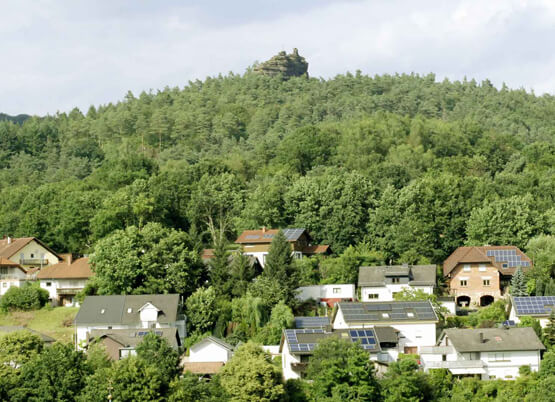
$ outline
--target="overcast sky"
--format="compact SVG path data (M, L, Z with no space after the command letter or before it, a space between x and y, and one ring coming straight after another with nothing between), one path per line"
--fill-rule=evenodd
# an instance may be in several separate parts
M129 89L136 94L144 90L186 85L188 81L231 71L241 74L256 61L264 61L281 50L291 51L294 46L308 60L310 76L327 78L360 68L364 74L399 73L435 73L438 79L488 78L498 87L504 82L511 87L534 90L536 94L555 93L555 0L483 0L479 1L409 0L249 0L191 1L151 0L0 0L0 112L12 114L24 113L40 115L70 110L76 106L85 111L89 106L119 101Z

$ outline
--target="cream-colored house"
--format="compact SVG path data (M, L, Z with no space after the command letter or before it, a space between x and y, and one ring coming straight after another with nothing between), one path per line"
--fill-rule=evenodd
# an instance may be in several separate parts
M32 268L40 268L59 263L62 259L62 257L37 238L33 237L19 238L5 237L0 240L0 256L18 264L27 269Z
M22 283L26 281L27 277L27 272L21 265L6 258L0 256L0 296L4 295L8 291L10 287L15 286L19 287Z

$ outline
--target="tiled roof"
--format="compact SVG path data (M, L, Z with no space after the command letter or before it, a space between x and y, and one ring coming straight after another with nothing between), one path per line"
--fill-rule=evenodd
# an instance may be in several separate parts
M177 328L166 328L144 329L94 329L90 331L89 338L90 343L96 339L107 338L112 339L124 347L136 347L143 340L145 335L152 332L168 341L168 343L172 348L176 349L180 346L180 342L177 330Z
M0 257L0 266L5 267L11 267L18 268L25 273L27 273L27 271L21 265L10 260L4 257Z
M448 337L450 343L459 353L464 352L512 351L529 350L544 350L545 347L537 336L533 328L529 327L523 328L492 328L470 329L459 329L453 328L444 330L444 334Z
M305 247L302 251L303 254L311 255L316 254L324 254L329 252L330 250L330 246L328 245L312 245L314 246L309 246Z
M64 261L44 268L37 274L37 279L79 279L88 278L94 275L90 268L89 260L87 257L83 257L76 260L70 264Z
M0 256L4 257L9 258L16 254L19 250L26 246L29 243L34 240L47 250L59 258L61 257L41 241L34 237L26 237L24 238L6 238L0 239Z
M258 230L246 230L239 236L235 242L236 243L242 244L259 243L263 244L267 243L271 243L273 239L280 229L260 229ZM303 228L289 228L287 229L283 229L283 232L288 242L293 242L299 239L302 234L307 231Z
M397 266L364 266L359 268L358 286L367 286L378 287L385 286L385 278L389 276L409 276L409 285L434 286L436 281L436 265L399 265Z
M459 247L444 261L443 268L443 273L446 277L455 269L458 264L465 263L469 264L474 263L489 263L498 268L503 275L513 275L519 267L510 263L506 268L502 265L506 262L501 255L496 257L487 254L503 251L513 252L517 257L521 261L528 266L520 266L524 271L532 267L532 262L530 258L515 246L465 246Z

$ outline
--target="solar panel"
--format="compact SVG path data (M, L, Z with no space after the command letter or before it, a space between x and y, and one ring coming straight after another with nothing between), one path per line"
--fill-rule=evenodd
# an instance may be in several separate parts
M535 314L546 315L550 313L553 306L555 306L555 296L536 296L532 297L514 297L513 300L516 311L518 315L527 314Z

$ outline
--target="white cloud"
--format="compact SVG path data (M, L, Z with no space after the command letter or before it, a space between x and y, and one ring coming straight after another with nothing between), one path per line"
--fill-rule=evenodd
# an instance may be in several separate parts
M0 55L0 112L41 114L67 111L76 105L85 111L89 105L118 101L129 89L136 93L142 90L185 85L188 81L231 71L241 73L256 60L263 61L279 51L297 47L310 63L309 73L313 76L332 77L337 74L359 69L368 74L385 73L436 73L438 79L489 78L497 85L505 82L512 87L534 89L537 93L554 92L555 45L551 39L555 36L555 4L548 0L428 1L393 0L389 1L304 1L300 10L294 1L260 3L256 1L227 3L212 1L184 4L178 1L152 2L120 0L102 2L44 1L13 2L5 6L0 17Z

